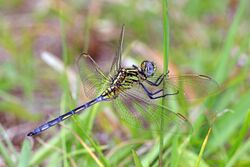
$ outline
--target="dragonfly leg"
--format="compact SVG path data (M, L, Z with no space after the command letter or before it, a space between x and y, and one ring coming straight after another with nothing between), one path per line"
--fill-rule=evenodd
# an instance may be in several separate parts
M150 99L156 99L164 97L170 95L175 95L179 93L178 89L176 92L172 93L168 93L158 96L153 96L163 91L163 89L161 89L155 92L150 92L141 82L140 84L143 88L144 90L147 94Z
M165 75L161 74L163 75L161 75L156 79L157 80L153 82L149 80L146 80L147 83L152 86L159 86L162 82Z
M157 81L151 82L153 81L146 80L147 83L152 86L159 86L162 82L164 78L168 75L169 71L165 74L161 74L156 80Z

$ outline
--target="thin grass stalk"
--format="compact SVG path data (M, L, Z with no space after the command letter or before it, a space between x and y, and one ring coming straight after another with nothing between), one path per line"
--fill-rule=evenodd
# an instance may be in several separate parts
M61 137L61 143L63 151L63 165L64 167L68 167L67 156L67 151L66 142L67 142L66 138L65 133L60 133ZM67 102L66 101L66 95L67 97L66 93L64 93L61 100L61 107L60 107L62 112L65 111L65 107ZM65 129L62 129L63 132Z
M250 147L250 140L246 140L246 141L247 142L243 143L242 144L237 150L235 153L229 160L226 164L225 167L230 167L237 166L238 164L238 167L240 163L239 163L242 157L246 156L248 154L247 152L249 151ZM236 163L238 162L239 164Z
M168 4L167 0L162 0L162 6L163 24L163 40L164 58L164 64L163 73L166 74L168 70L168 63L169 45L169 30L168 13ZM163 159L164 141L163 129L164 123L162 118L161 120L161 128L160 137L159 154L159 166L162 166L163 164ZM164 107L165 100L164 102L164 97L162 100L162 104ZM165 87L165 81L163 81L163 87ZM160 112L164 112L163 110Z
M88 9L87 13L86 20L84 27L84 31L83 35L84 39L83 38L84 46L83 51L84 53L88 53L89 46L90 36L91 29L93 25L94 20L95 18L93 17L92 4L93 3L94 3L93 1L89 1L88 5Z
M23 143L21 153L19 157L19 160L18 167L27 167L30 159L31 151L31 144L30 140L25 139Z
M199 167L200 166L200 162L201 162L204 151L208 141L209 136L212 130L212 128L210 127L206 136L203 142L199 155L197 160L196 163L195 167Z
M6 148L4 144L0 139L0 154L2 158L6 163L6 165L7 163L9 167L14 167L15 165L14 161L11 159L11 156L9 156L8 148L7 147Z
M60 27L62 50L63 50L62 55L63 53L63 58L64 66L67 66L69 58L68 57L68 52L66 40L66 36L64 27L64 23L63 10L59 1L59 13ZM64 113L65 111L65 107L67 102L66 98L68 91L69 83L68 85L68 80L66 72L66 70L64 70L62 76L64 91L63 95L61 99L61 107L60 115ZM64 167L68 167L67 154L67 149L66 142L67 142L66 138L65 133L60 133L61 139L61 144L63 151L63 165ZM67 67L63 68L66 69L66 68Z
M220 57L216 66L217 67L218 67L216 72L215 74L215 78L217 82L222 83L228 76L229 72L231 68L229 65L230 59L230 52L233 47L234 43L234 40L237 35L238 27L239 29L241 19L246 9L248 0L240 0L238 5L237 10L235 14L231 25L226 38L225 43L222 50Z
M70 130L70 133L73 134L73 135L80 143L86 150L91 157L92 157L99 167L104 167L103 163L99 160L99 159L94 153L92 150L81 138L73 129L69 129L65 126L63 126L65 129Z
M250 109L249 109L244 122L240 131L235 142L232 147L233 148L229 151L229 155L230 159L234 156L237 150L237 148L238 150L243 143L244 141L244 138L247 136L248 132L249 128L250 130Z
M132 152L132 153L134 161L136 167L143 167L137 154L133 149Z
M16 157L18 154L8 135L4 128L3 127L1 123L0 125L0 132L1 136L0 137L2 136L2 138L6 143L6 144L12 155L14 155Z
M83 135L84 138L88 140L93 147L94 149L97 153L100 158L100 159L105 166L107 167L111 166L110 165L106 159L103 153L102 152L102 151L98 144L96 144L94 140L85 132L86 130L81 127L78 121L77 124L76 124L79 129L81 129L81 131ZM94 111L97 112L97 109ZM94 117L93 120L94 122ZM96 105L98 105L97 103Z

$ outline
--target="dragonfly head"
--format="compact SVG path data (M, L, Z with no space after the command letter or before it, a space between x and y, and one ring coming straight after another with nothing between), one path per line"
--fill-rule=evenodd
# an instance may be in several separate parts
M150 61L146 61L148 60L144 61L141 63L141 71L147 76L145 77L149 77L153 76L156 70L156 67L154 63Z

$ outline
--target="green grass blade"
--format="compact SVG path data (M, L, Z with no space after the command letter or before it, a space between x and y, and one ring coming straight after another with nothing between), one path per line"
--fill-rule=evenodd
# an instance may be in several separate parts
M69 57L68 56L68 50L66 41L66 37L64 23L65 20L63 10L59 8L59 14L60 26L61 32L60 30L61 36L61 41L63 53L62 52L63 56L63 60L65 65L68 64Z
M167 73L168 71L168 67L169 51L169 44L170 46L169 37L169 28L168 11L168 1L166 0L162 0L162 4L163 20L163 41L164 57L164 71L162 72Z
M89 155L93 158L98 165L98 166L103 167L104 167L103 163L98 159L88 146L78 135L77 137L75 133L75 137L76 136L78 140L84 148L88 151Z
M195 167L195 163L197 162L198 156L199 155L195 154L195 152L190 150L185 150L184 152L183 150L182 156L180 160L179 165L181 167ZM202 158L199 165L199 167L209 167L212 165L208 165Z
M0 125L0 134L1 134L3 138L6 143L9 150L12 154L12 155L17 156L18 155L17 151L11 141L7 133L4 128L3 128L1 124Z
M0 106L0 112L5 111L9 112L7 113L13 115L24 120L36 120L40 117L38 115L34 115L30 113L27 109L20 101L20 100L10 94L7 93L3 91L0 91L0 99L1 97Z
M9 167L15 167L16 166L13 160L12 160L8 151L8 150L7 146L6 148L4 144L0 139L0 152L1 156L6 163L6 165L7 163Z
M83 135L83 137L89 141L95 150L98 154L100 158L100 159L105 166L110 166L106 158L103 154L101 150L100 145L96 144L94 140L90 137L86 131L88 132L89 131L85 130L89 128L82 128L81 123L82 122L78 121L76 123L76 127L81 130L80 131L79 133ZM93 129L92 128L94 121L94 116L88 124L90 126L85 126L90 128L89 129ZM95 106L93 106L92 112L98 113L97 112L97 111L99 104L95 104ZM94 115L90 115L92 116L96 115L95 113Z
M228 167L237 166L236 161L237 163L237 160L241 159L242 155L243 156L249 152L250 148L250 140L247 140L246 142L241 145L241 146L236 152L233 157L232 156L226 165L226 167Z
M49 147L40 147L33 155L31 160L30 161L29 166L33 166L38 165L43 161L49 157L54 153L54 150ZM50 145L51 145L55 147L59 147L60 145L61 137L62 136L58 135L56 137L51 139L51 140L47 142L49 146ZM65 136L68 137L69 137L68 131L64 131L61 133L65 133Z
M67 154L68 154L66 145L67 141L66 138L65 133L60 133L61 137L61 144L63 152L63 165L64 167L68 167L69 166L67 160ZM67 99L66 95L67 97L66 93L64 93L61 100L61 115L63 110L64 112L66 109L67 103ZM66 129L62 128L61 131L63 131ZM65 77L62 77L66 79L66 75ZM63 90L68 90L66 89L65 89Z
M247 109L250 108L249 98L250 96L250 91L248 91L242 95L241 96L236 102L234 106L231 107L233 112L235 113L226 114L225 116L223 115L220 119L220 117L216 119L214 129L213 127L214 136L212 136L209 143L208 144L207 152L210 153L215 150L229 140L230 135L234 132L241 123L248 111Z
M215 75L215 79L220 83L223 82L228 75L228 73L232 68L228 65L230 61L230 52L233 46L234 39L237 34L237 30L239 26L240 22L240 21L247 6L247 4L246 6L247 0L241 0L238 6L237 12L236 13L233 19L233 21L229 30L226 40L225 39L225 44L222 51L220 58L216 67L218 67L218 69Z
M179 139L179 135L175 135L172 139L172 142L171 149L172 147L171 152L171 167L177 167L178 165L179 159L180 157L178 152L179 148L178 139Z
M229 153L229 157L231 157L235 154L236 150L240 147L241 144L242 146L243 141L245 136L247 136L248 131L250 127L250 110L248 110L248 113L243 125L238 135L237 134L237 139L235 143L233 144L231 149Z
M133 149L132 152L132 153L134 161L136 167L143 167L137 154Z
M31 152L31 144L30 140L25 139L23 143L23 144L20 157L19 158L19 162L18 167L27 167L29 163Z
M164 63L163 72L164 74L167 73L168 69L168 62L169 44L169 31L168 14L168 1L166 0L162 0L162 6L163 24L163 40L164 58ZM160 134L160 138L159 153L159 166L162 166L163 164L163 151L164 141L163 129L162 131ZM162 130L164 125L163 119L161 119L161 128ZM162 104L164 107L164 97L162 100ZM163 88L165 85L165 83L163 83ZM163 110L162 112L164 112Z

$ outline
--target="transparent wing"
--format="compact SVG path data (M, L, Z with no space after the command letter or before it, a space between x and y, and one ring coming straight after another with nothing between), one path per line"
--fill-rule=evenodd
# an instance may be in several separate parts
M125 25L123 25L122 28L119 41L118 46L115 57L114 57L110 70L109 76L112 77L114 76L121 67L121 60L123 45L124 35L125 29Z
M144 98L137 93L135 96L134 92L136 91L132 90L127 90L121 94L118 98L114 100L115 108L118 112L119 116L127 123L133 127L138 128L143 130L158 131L162 131L166 132L173 128L177 128L177 132L182 132L189 133L192 131L192 127L188 120L182 115L178 113L174 113L164 106L157 104L153 101L148 98Z
M217 82L211 78L207 76L203 75L189 74L181 76L165 76L164 79L165 83L163 82L158 86L157 87L150 85L146 83L145 86L150 90L154 92L158 90L165 90L156 95L159 96L165 94L169 94L169 96L165 96L165 98L171 99L173 97L172 93L175 96L180 96L184 97L188 100L197 99L207 96L213 93L219 86ZM156 77L154 77L150 79L152 82L156 80ZM144 90L141 89L138 91L145 92Z
M88 74L90 75L85 75L84 80L82 83L83 83L83 87L84 95L87 97L92 99L100 95L105 89L106 88L108 87L109 83L107 80L102 78L103 77L98 76L95 74Z
M178 95L182 95L186 97L186 99L195 99L204 97L209 95L213 93L219 86L217 82L211 78L207 76L203 75L187 74L189 75L177 76L170 76L165 79L166 85L166 87L173 87L179 91Z
M96 97L110 84L110 80L109 79L105 74L94 60L87 54L84 54L84 53L79 56L78 57L76 61L78 69L83 86L84 93L87 97L92 98Z

